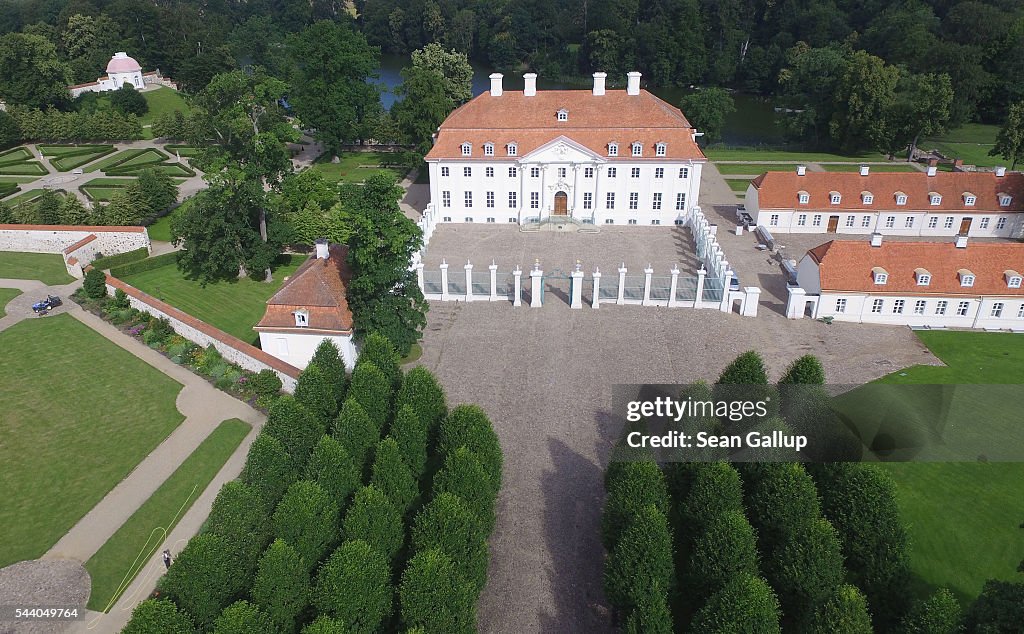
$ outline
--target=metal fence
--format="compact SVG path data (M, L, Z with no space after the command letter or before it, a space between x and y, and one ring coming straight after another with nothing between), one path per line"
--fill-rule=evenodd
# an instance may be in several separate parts
M670 297L672 276L652 276L649 298L652 300L668 300Z
M472 294L479 295L489 296L491 291L491 280L490 271L485 272L472 272Z
M694 277L679 277L677 281L675 301L693 301L696 297L696 291L698 279Z
M464 296L466 293L465 275L454 275L456 276L449 275L448 284L448 293L451 295L459 295Z
M599 300L603 300L607 299L612 300L616 300L618 296L617 280L606 280L599 288ZM610 284L612 281L616 282L614 285Z
M642 301L644 296L644 290L646 279L644 275L634 276L626 275L624 280L623 289L623 295L624 299Z
M719 302L723 299L723 283L721 279L709 277L705 279L704 284L702 297L702 301Z
M440 294L443 292L442 279L442 275L440 271L423 271L424 287L423 292L429 294Z

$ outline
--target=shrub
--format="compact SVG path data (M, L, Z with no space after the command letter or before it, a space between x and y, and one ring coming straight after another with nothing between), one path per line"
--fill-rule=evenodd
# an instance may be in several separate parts
M400 451L396 442L393 438L386 438L378 444L371 472L370 483L384 493L388 497L403 516L409 511L410 507L419 494L417 483L409 468L402 459Z
M121 632L127 634L194 634L195 628L188 616L180 612L174 603L165 599L148 599L138 604L133 611L131 619Z
M137 116L141 116L147 113L149 109L146 99L130 84L125 83L119 89L110 93L110 103L113 109L124 114L133 114Z
M385 376L376 366L369 362L360 362L353 372L348 392L348 398L357 401L374 422L378 430L382 433L390 417L392 394L390 383Z
M345 448L355 463L360 474L364 473L370 460L372 448L380 441L380 430L366 413L360 404L350 397L344 404L335 422L331 433Z
M747 574L742 574L732 579L707 602L696 614L688 631L694 634L731 634L739 632L754 634L777 634L781 632L779 622L779 603L771 588L763 579Z
M1018 632L1021 624L1024 620L1024 583L995 580L988 580L984 585L981 593L967 611L965 617L966 630L971 633L1003 633Z
M263 432L276 438L281 442L292 461L294 469L298 472L304 469L313 447L325 431L325 425L295 398L285 395L277 399L270 408Z
M472 583L477 593L482 590L486 579L489 555L486 542L479 521L462 499L450 493L440 493L417 514L411 532L412 550L417 552L433 549L439 549L450 557L456 566L461 577Z
M763 359L756 351L748 351L739 356L724 369L717 382L718 384L735 385L766 385L768 381Z
M401 515L386 495L370 484L362 488L355 494L353 501L345 516L343 524L343 535L345 540L362 540L384 556L388 562L392 562L404 543L404 528Z
M329 558L320 569L313 595L313 601L321 614L338 620L346 625L346 632L375 633L392 612L393 590L390 584L391 572L386 558L365 541L356 539L344 542Z
M306 564L292 546L279 538L273 542L260 559L251 594L253 602L262 609L281 632L293 632L298 618L309 604L311 596L310 581Z
M851 585L843 585L822 605L816 611L812 622L805 631L809 634L832 634L839 632L846 634L873 634L871 617L868 611L867 601L859 589Z
M672 616L666 598L663 594L654 594L639 599L636 607L627 618L623 629L626 634L670 634L674 633Z
M215 622L213 630L214 634L250 634L264 632L272 632L275 626L270 618L256 606L244 600L241 600L225 608Z
M130 301L127 295L123 289L116 289L113 297L110 301L108 305L117 310L126 310L130 309Z
M348 627L341 621L324 616L320 616L314 621L302 629L302 634L350 634Z
M346 509L349 498L360 484L360 473L357 466L342 444L331 436L323 435L314 448L306 467L305 478L318 484L342 510Z
M309 567L313 568L334 544L338 530L338 506L319 485L308 481L298 481L291 486L280 501L273 515L273 524L276 537L284 540L292 546Z
M346 368L336 345L328 339L324 339L318 346L307 367L314 365L318 366L323 372L330 386L335 399L336 407L341 405L344 401L347 385Z
M247 386L252 392L258 396L273 396L278 394L283 386L282 382L277 373L270 369L264 369L248 378Z
M764 574L776 591L788 622L800 625L808 624L815 611L837 591L845 578L840 544L834 528L824 519L819 517L791 534L788 540L777 549L765 554L763 565Z
M411 407L421 422L428 430L428 438L432 438L441 422L447 413L447 406L444 392L434 376L425 367L417 366L404 375L401 386L396 398L396 406L399 410L404 404Z
M446 456L443 468L434 476L433 491L434 496L447 492L462 498L478 520L484 533L489 534L493 529L495 521L495 505L496 495L487 475L476 456L464 446Z
M635 608L644 597L655 596L665 596L674 590L675 580L671 531L664 513L652 504L639 510L633 517L613 549L605 565L604 584L606 595L613 606L627 613Z
M149 251L147 247L140 247L140 248L116 255L111 256L99 257L92 261L91 265L95 268L103 270L110 269L133 262L143 260L149 256Z
M390 435L397 443L403 459L416 479L420 479L423 475L427 461L427 454L428 430L409 405L403 405L398 411L391 426Z
M384 374L391 386L392 392L398 391L402 381L402 373L399 366L400 358L394 346L389 339L377 333L370 333L365 338L362 343L357 364L364 363L371 363Z
M338 405L336 400L335 389L324 370L318 365L309 365L301 374L298 380L294 394L296 400L304 406L314 415L322 421L325 425L334 419L338 411Z
M502 474L503 457L499 439L494 431L488 418L480 407L473 405L459 405L451 411L441 424L438 447L441 456L445 456L461 446L466 446L475 454L488 474L496 492L500 489Z
M801 384L820 385L824 384L825 378L825 374L824 369L820 361L814 355L804 355L797 359L790 365L785 374L779 382L781 385L790 384Z
M150 345L159 345L164 343L175 333L168 319L164 318L158 318L154 316L149 319L144 334L144 339L147 337L146 343Z
M196 358L195 363L195 367L201 374L208 375L212 374L214 368L218 365L223 363L223 358L220 352L213 344L209 344Z
M708 525L723 513L736 512L743 513L743 489L739 474L731 464L723 462L696 464L692 466L691 481L684 499L678 501L678 518L676 524L680 527L683 549L687 550L691 542L707 530Z
M402 621L406 628L420 627L429 632L444 632L450 634L470 634L475 632L475 594L471 585L459 576L451 559L440 550L432 549L417 553L410 561L402 576L399 592Z
M199 627L206 628L212 625L222 609L244 593L250 585L251 577L232 544L217 534L204 533L192 538L178 555L163 579L162 588L183 610L192 616Z
M293 464L282 443L271 435L260 433L251 445L240 479L253 488L262 502L264 509L268 512L274 509L286 490L297 477Z
M93 268L84 275L83 288L87 297L91 299L100 299L106 296L107 292L106 283L106 274L101 270L97 268Z
M664 475L656 463L650 460L621 463L614 476L606 483L607 495L602 518L602 541L608 551L612 551L622 533L640 510L652 504L663 513L669 513L669 500Z
M205 531L221 536L229 543L240 549L246 557L256 557L271 539L271 533L268 514L261 503L260 497L254 489L240 481L235 480L225 484L219 491L205 525Z
M742 464L747 515L758 534L759 548L764 555L774 557L775 550L791 539L793 535L801 533L808 523L821 517L820 504L814 483L802 465L793 463Z
M959 603L952 593L946 588L940 588L927 599L918 603L905 617L902 623L902 631L906 634L958 634L961 630L961 608Z
M758 558L755 533L745 516L739 511L728 511L719 514L705 524L706 528L693 542L689 565L686 569L685 594L693 598L695 605L700 606L706 598L722 587L732 578L740 574L758 575Z

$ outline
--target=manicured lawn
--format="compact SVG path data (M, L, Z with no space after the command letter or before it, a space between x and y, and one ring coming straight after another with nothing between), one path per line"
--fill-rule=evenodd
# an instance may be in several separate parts
M870 173L883 172L920 172L913 164L900 164L870 165ZM860 164L830 164L826 163L820 165L824 170L830 172L857 172L860 168Z
M201 151L201 148L185 145L174 144L164 145L165 152L172 156L179 155L184 158L193 157L198 156Z
M747 175L758 175L764 172L771 171L795 171L798 164L761 164L739 163L735 164L731 163L716 163L715 166L722 175L734 175L738 174Z
M950 131L943 135L922 140L918 146L923 150L937 150L947 157L963 159L964 163L987 167L1007 164L1005 160L998 156L989 156L987 152L993 148L998 130L998 126L982 124L968 124L960 128Z
M14 252L0 252L0 278L25 279L37 279L48 285L60 285L70 283L74 279L67 272L61 256L57 254L49 254Z
M1024 462L976 462L888 463L884 465L897 481L900 508L910 530L912 571L922 595L937 586L947 586L962 599L977 597L986 578L1017 579L1016 567L1024 557L1024 530L1018 528L1024 518ZM960 449L962 443L979 442L979 454L987 449L1024 446L1019 420L1019 388L1006 385L1024 383L1024 336L1008 333L921 331L917 335L946 366L913 366L884 377L879 383L900 384L957 384L949 409L954 449Z
M82 186L81 190L93 201L102 202L109 202L116 193L124 188L114 186L106 187Z
M0 182L0 198L8 196L21 190L17 183L4 182Z
M191 315L247 342L258 341L258 336L251 328L263 317L266 302L280 287L284 277L290 275L305 259L300 256L284 256L287 260L275 269L273 282L267 283L250 279L215 283L202 287L198 281L187 280L175 265L171 265L127 276L124 281L170 304Z
M30 183L38 179L32 176L0 176L0 183L15 183L19 184Z
M885 160L884 155L877 153L868 153L849 155L821 152L807 152L787 150L754 149L746 148L706 148L703 153L712 161L730 160L735 161L790 161L807 162L832 161Z
M397 183L408 171L408 166L384 167L382 166L395 157L391 154L375 152L351 152L341 155L339 163L330 163L330 156L323 156L309 168L322 172L327 179L333 182L354 183L361 183L371 176L380 173L386 173L394 176Z
M21 291L17 289L5 288L0 288L0 319L6 315L4 308L5 309L6 304L16 297L21 294Z
M192 204L192 198L188 198L170 213L158 219L152 224L147 227L148 233L151 240L169 242L172 240L171 229L171 222L174 215Z
M114 146L110 145L46 145L38 144L37 149L47 157L53 157L49 160L53 166L60 171L65 172L82 166L114 152Z
M206 488L251 429L250 425L238 419L231 419L220 424L152 495L108 540L85 564L91 579L92 589L88 603L89 610L106 611L112 606L181 518Z
M184 420L174 403L182 386L67 314L23 321L0 333L0 347L4 352L4 372L0 374L0 410L3 414L3 441L0 445L0 463L3 467L0 483L0 526L4 526L4 539L0 541L0 567L42 555Z
M188 105L181 95L176 91L162 86L160 87L142 92L142 94L145 98L149 107L148 112L140 118L140 122L144 125L151 124L162 114L176 111L180 111L189 115L190 109Z
M745 193L749 185L750 181L746 179L726 179L726 182L733 191L739 194Z
M416 343L411 346L409 354L402 358L400 362L402 364L406 364L414 362L418 360L422 355L422 346L418 343Z

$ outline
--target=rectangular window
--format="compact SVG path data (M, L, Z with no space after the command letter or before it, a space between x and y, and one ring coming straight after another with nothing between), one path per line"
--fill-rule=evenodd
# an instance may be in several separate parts
M916 300L914 307L914 314L918 315L922 315L925 313L926 305L926 300Z
M563 167L559 167L557 173L559 178L566 178L567 174L567 168Z
M660 225L660 219L655 219L651 221L651 225Z
M530 192L530 209L539 209L540 205L540 196L539 192Z
M540 169L537 167L531 167L530 170L530 174L531 178L538 178L540 175Z
M495 222L495 218L493 217L489 217L485 220L489 223L493 223Z
M452 218L450 216L447 216L443 217L443 222L452 222Z
M614 167L609 167L607 171L607 176L610 178L616 178L617 173L617 169Z
M957 310L957 316L967 316L969 308L969 302L965 301L961 301L958 305Z
M666 155L666 145L663 143L657 143L656 146L656 156L662 157Z
M516 156L517 154L517 145L515 144L509 144L507 147L507 152L508 156Z
M473 204L472 197L472 191L465 191L464 196L465 208L472 208Z
M778 226L779 222L779 215L777 214L771 214L770 219L770 226Z
M835 313L846 313L847 302L847 298L839 298L836 300Z
M605 219L605 224L614 224L614 219L610 218L606 218L608 219Z
M585 192L583 196L583 208L588 210L593 208L593 194L589 192Z
M997 230L1001 230L1005 228L1006 224L1006 217L1002 217L997 220L996 227Z
M686 200L686 193L677 193L675 208L677 211L681 211L685 210Z
M451 192L446 190L447 191L442 191L442 206L446 208L451 208Z
M508 177L511 178L516 178L517 176L517 168L515 167L509 167L508 170Z
M653 193L652 206L653 211L660 211L662 207L662 193Z
M870 227L871 223L871 216L866 215L862 217L862 221L861 225L864 229Z
M913 216L908 216L905 220L905 228L912 228L914 225L914 220L915 220Z
M683 167L679 169L679 171L678 178L687 178L688 176L688 171L689 171L687 167Z
M1021 304L1018 309L1017 314L1017 318L1020 319L1024 318L1024 304Z
M894 303L892 310L893 314L902 314L904 310L905 300L901 299L897 299Z
M593 178L594 176L595 171L593 167L586 167L584 170L584 177L587 178Z
M1001 318L1002 314L1005 304L1002 302L997 302L992 305L990 316L994 318Z
M937 227L938 219L937 217L930 217L927 225L929 229L933 229Z
M660 179L664 178L664 168L656 168L655 171L655 177L656 179Z
M634 143L632 146L632 156L642 156L642 145L638 143Z
M494 154L494 147L493 145L488 143L484 145L484 152L485 156L493 156Z
M822 222L822 215L818 214L817 214L813 216L813 220L812 222L813 226L817 227L821 226Z
M611 143L608 147L608 156L614 157L618 155L618 147L616 143Z
M637 224L637 220L635 219L629 219L628 222L629 225L635 225Z
M509 192L508 196L508 200L509 208L513 209L517 208L517 192Z
M807 214L799 214L797 220L797 225L800 226L806 226Z
M846 227L854 227L855 223L855 216L850 215L846 217L845 224Z
M495 195L493 191L487 191L486 194L486 208L495 208Z
M471 154L471 145L467 143L463 143L461 147L461 152L463 156L470 156Z
M451 174L450 173L449 167L445 166L441 167L441 176L443 177L447 177Z
M871 312L876 314L882 312L883 304L883 299L874 299L872 305Z
M953 227L954 219L953 217L946 217L944 221L944 229L950 229Z
M473 218L471 217L465 217L464 220L464 222L469 223L473 223Z
M472 168L467 166L468 167L464 167L463 171L464 177L468 177L467 178L471 177L472 173Z
M939 300L936 305L935 314L938 315L945 315L948 307L948 300Z
M486 167L485 170L485 177L488 178L493 178L494 176L494 168L492 167Z
M631 177L634 178L639 178L640 176L640 168L636 167L632 168L631 169Z
M615 192L608 192L606 195L606 209L612 210L615 209Z
M634 210L638 209L638 192L631 192L629 195L629 209Z
M986 229L989 227L989 223L990 221L989 217L984 217L980 219L980 221L979 225L981 229Z
M893 228L895 223L895 216L887 216L885 222L885 227L888 228Z
M508 220L509 223L514 223L516 222L516 218L514 217L509 217Z

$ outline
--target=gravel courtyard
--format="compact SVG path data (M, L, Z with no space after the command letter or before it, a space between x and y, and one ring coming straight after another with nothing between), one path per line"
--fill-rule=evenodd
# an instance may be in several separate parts
M487 585L479 605L479 629L483 632L611 632L610 614L602 592L602 549L598 535L603 496L602 475L617 430L609 414L611 386L621 383L672 383L714 378L731 359L747 349L760 350L774 380L795 357L812 352L823 360L830 383L860 383L914 363L936 362L908 329L856 324L825 324L810 320L789 321L770 309L753 319L704 310L604 305L599 309L570 310L563 302L552 302L541 308L513 308L507 302L479 303L432 302L421 363L439 375L452 403L477 402L491 415L505 452L505 478L499 500L497 525L491 540L492 557Z

